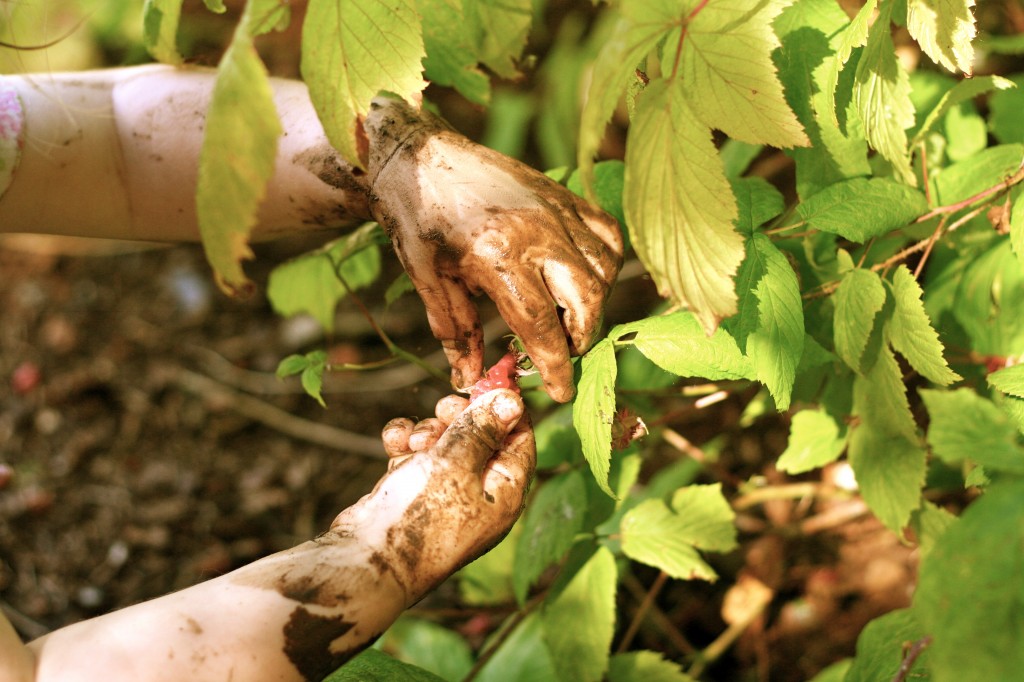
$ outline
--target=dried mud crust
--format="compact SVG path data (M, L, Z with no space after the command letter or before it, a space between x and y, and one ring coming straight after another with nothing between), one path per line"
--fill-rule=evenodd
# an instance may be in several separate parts
M236 412L223 394L197 393L181 379L188 373L210 376L203 361L211 351L245 369L271 372L283 355L325 345L323 339L296 345L304 330L272 313L260 294L247 302L231 301L216 292L199 248L165 249L106 257L75 258L33 255L0 247L0 578L0 603L26 636L178 589L309 539L326 529L337 513L372 488L387 464L292 438ZM411 390L330 396L326 412L302 394L256 397L299 418L376 437L384 423L396 414L427 415L446 387L427 383ZM385 320L407 349L425 355L437 350L418 303L411 297ZM372 335L359 332L326 345L352 363L375 359L382 353ZM264 284L267 266L251 274Z

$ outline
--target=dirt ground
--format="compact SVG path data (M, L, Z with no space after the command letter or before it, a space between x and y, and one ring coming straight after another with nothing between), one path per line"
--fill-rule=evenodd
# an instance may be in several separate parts
M0 244L0 605L26 639L87 617L181 588L305 540L326 527L337 512L369 490L384 467L351 433L373 437L392 416L426 416L446 387L403 364L373 373L331 377L326 389L327 410L301 394L296 382L277 380L272 373L282 356L326 345L337 361L366 362L385 356L383 348L354 306L343 304L338 314L340 332L326 339L306 319L281 320L259 293L248 301L232 301L216 291L198 247L142 249L89 245L90 255L59 255L81 250L79 243L33 239ZM714 564L724 578L717 584L666 582L640 566L622 585L619 635L629 626L646 594L657 592L651 607L640 620L633 647L658 649L678 661L725 630L722 600L744 600L736 581L753 577L773 590L772 603L703 679L801 680L852 651L856 635L870 618L907 603L913 583L915 553L865 515L855 499L822 506L784 499L740 512L742 548ZM698 444L720 432L730 435L719 468L735 486L755 474L778 479L770 462L784 448L785 424L768 419L763 428L740 430L738 407L727 403L669 424ZM406 296L384 312L379 294L366 294L375 316L403 348L442 363L416 296ZM264 245L249 272L263 291L269 267L312 244ZM633 314L641 280L616 292L609 315ZM456 610L441 619L454 628L473 620L472 610ZM667 441L652 445L652 456L680 456ZM425 606L453 606L454 589Z

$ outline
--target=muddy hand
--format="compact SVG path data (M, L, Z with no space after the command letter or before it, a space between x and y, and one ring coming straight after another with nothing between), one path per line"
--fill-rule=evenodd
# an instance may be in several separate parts
M383 432L385 447L392 460L389 471L370 494L340 514L332 526L332 532L359 537L375 546L379 564L386 565L405 591L409 606L458 569L487 551L503 538L520 515L535 466L536 455L533 434L520 397L512 391L503 389L489 392L471 403L460 396L448 396L437 403L436 417L415 423L407 419L395 419L386 425Z
M452 368L452 383L457 388L467 387L482 376L483 342L480 320L470 297L483 292L495 302L502 317L522 341L553 399L565 402L574 396L570 355L588 350L600 328L604 302L621 266L622 238L616 221L540 173L519 162L474 143L447 128L440 120L398 101L378 97L364 126L368 137L372 214L387 230L406 269L424 301L434 335L442 341Z

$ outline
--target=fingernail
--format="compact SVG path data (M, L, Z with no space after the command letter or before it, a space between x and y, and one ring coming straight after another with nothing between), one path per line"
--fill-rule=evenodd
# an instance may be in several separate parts
M508 394L502 393L494 397L492 404L492 409L495 415L504 422L509 423L513 422L520 416L521 412L518 402Z

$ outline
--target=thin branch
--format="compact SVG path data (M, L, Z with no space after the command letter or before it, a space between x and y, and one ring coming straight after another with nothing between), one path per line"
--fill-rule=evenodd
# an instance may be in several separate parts
M648 610L647 618L652 622L678 651L687 656L693 655L699 650L692 644L686 638L658 606L652 603ZM623 577L623 585L636 600L642 601L648 592L632 573L627 572Z
M744 615L741 619L733 623L710 644L699 653L695 662L687 672L693 678L699 677L708 664L712 663L722 656L756 619L760 617L772 600L772 592L766 588L763 594L758 595L755 602Z
M823 491L823 486L817 483L809 482L805 483L796 483L762 487L740 496L733 501L732 506L736 511L745 510L768 501L778 500L799 499L807 497L819 497Z
M949 205L937 207L917 218L914 223L922 223L935 217L956 212L1003 191L1007 190L1024 180L1024 163L1013 175L999 183L963 200Z
M237 391L208 377L180 368L168 368L168 381L182 389L206 399L213 399L240 414L291 437L334 449L378 460L387 460L382 443L379 438L374 438L301 418L252 396Z
M645 595L639 606L635 615L623 636L617 649L617 653L625 653L629 648L641 624L654 604L654 602L669 577L667 573L661 571Z
M527 616L543 603L546 593L541 593L536 596L521 609L512 616L505 628L498 633L489 647L480 654L473 666L464 678L462 682L472 682L484 667Z
M916 661L923 652L932 642L932 637L928 635L916 641L910 646L905 655L895 676L893 677L892 682L905 682L910 675L912 669Z

